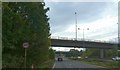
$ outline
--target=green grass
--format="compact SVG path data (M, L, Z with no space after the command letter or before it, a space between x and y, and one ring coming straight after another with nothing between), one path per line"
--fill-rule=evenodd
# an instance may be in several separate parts
M40 65L40 68L52 68L52 67L54 64L54 60L49 60L45 62Z
M92 60L86 61L88 60L79 60L84 63L96 65L109 68L118 68L119 67L118 62L119 61L102 61Z

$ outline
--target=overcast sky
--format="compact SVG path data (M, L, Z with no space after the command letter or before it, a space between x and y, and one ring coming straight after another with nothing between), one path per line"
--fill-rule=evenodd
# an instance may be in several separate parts
M89 2L81 2L75 1L77 2L72 2L74 0L71 0L71 2L66 2L63 1L59 2L59 0L58 0L55 2L52 0L54 2L49 2L46 0L46 6L49 7L50 7L50 11L47 13L50 19L49 24L50 22L51 30L51 36L60 37L64 37L75 38L75 12L77 12L77 27L81 29L76 31L79 33L77 34L78 38L83 38L83 29L85 29L84 32L85 39L96 40L102 40L106 41L113 40L115 41L114 37L115 38L117 38L118 32L118 0L109 0L112 2L107 2L107 0L102 1L100 2L96 2L100 0L98 0ZM89 28L89 30L86 29Z

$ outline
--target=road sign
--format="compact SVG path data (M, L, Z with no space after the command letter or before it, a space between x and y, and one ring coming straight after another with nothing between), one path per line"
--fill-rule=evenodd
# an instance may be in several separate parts
M23 43L23 47L26 48L30 47L29 46L29 44L30 43L27 42Z

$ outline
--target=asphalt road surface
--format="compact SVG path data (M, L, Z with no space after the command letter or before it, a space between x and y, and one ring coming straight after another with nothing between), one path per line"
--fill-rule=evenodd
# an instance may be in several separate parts
M77 70L75 69L80 70L87 69L88 70L92 69L93 70L97 68L97 70L102 69L100 68L105 68L100 66L88 64L82 63L79 61L72 60L65 58L63 58L63 61L57 61L57 58L53 67L53 70L67 70L65 69L72 70L70 69L75 70Z

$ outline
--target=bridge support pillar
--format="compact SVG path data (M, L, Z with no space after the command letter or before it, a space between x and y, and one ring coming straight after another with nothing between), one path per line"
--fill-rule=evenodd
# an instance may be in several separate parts
M104 58L104 49L100 49L100 58Z

